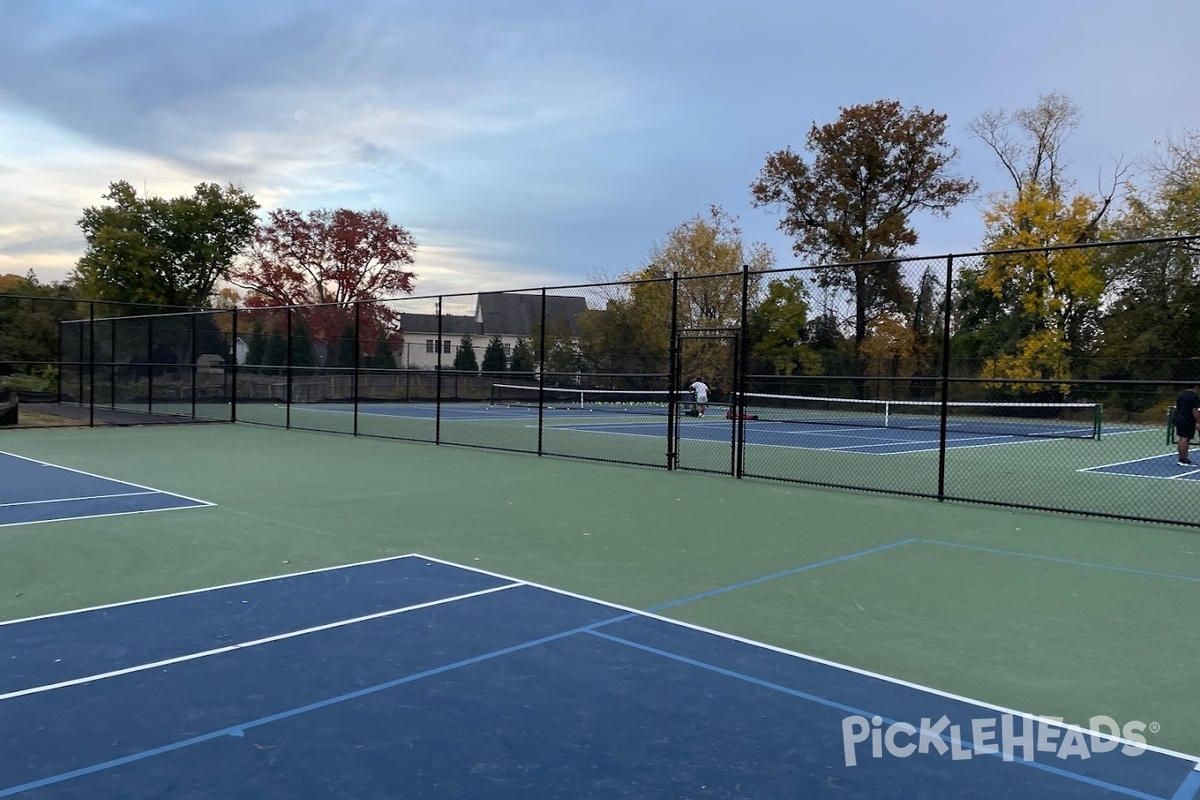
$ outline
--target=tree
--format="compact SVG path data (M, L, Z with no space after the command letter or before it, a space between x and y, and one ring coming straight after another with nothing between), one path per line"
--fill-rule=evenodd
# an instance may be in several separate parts
M255 213L259 204L249 195L234 186L223 189L214 184L200 183L191 196L171 198L139 197L129 182L119 181L111 184L105 198L111 205L86 208L78 224L85 235L86 248L70 278L80 295L89 299L139 303L171 307L199 307L208 302L217 281L228 277L234 257L252 239L257 223Z
M860 349L866 375L881 378L908 377L913 375L916 369L915 363L916 345L914 331L899 314L885 313L874 318ZM894 399L898 396L901 388L896 381L877 381L876 397Z
M271 330L266 339L263 355L262 364L272 367L281 367L287 364L288 356L288 345L286 337L279 329L275 328ZM280 370L266 370L267 375Z
M416 274L404 268L414 263L415 240L407 230L391 221L385 212L378 210L359 212L346 209L310 211L306 216L293 209L274 210L230 273L232 282L248 291L245 304L252 307L299 305L324 305L323 309L313 311L310 320L314 337L322 343L334 338L354 312L352 303L360 303L360 335L364 341L375 341L382 331L391 331L397 314L384 303L368 302L412 293Z
M465 334L461 339L453 364L454 371L471 372L479 372L478 364L474 350L473 339L469 334Z
M748 322L751 347L750 372L780 375L807 374L821 374L822 366L820 357L806 342L808 331L808 313L807 290L799 275L790 275L785 278L770 280L767 284L764 296L749 314Z
M334 341L329 343L325 367L354 368L359 355L359 348L355 333L353 322L346 322Z
M245 359L247 365L259 366L267 364L266 357L268 338L263 321L255 320L250 331Z
M972 123L971 132L991 148L1012 179L1012 191L992 194L985 216L987 250L993 251L963 284L989 296L993 302L967 299L976 310L990 309L991 319L979 320L1007 333L1003 338L992 337L997 349L985 354L984 375L1018 379L1063 380L1071 375L1072 361L1097 338L1100 302L1105 290L1105 277L1096 249L1053 249L1111 239L1111 227L1106 222L1123 171L1119 161L1109 190L1097 194L1075 193L1066 166L1064 145L1078 125L1079 110L1068 98L1054 94L1042 96L1035 106L1012 113L989 111ZM1033 391L1035 384L1010 386L1010 390Z
M1051 249L1056 245L1077 243L1082 239L1097 237L1094 200L1079 194L1067 208L1060 200L1044 194L1038 184L1030 184L1012 202L998 202L985 216L988 249L994 252L986 257L978 279L978 288L1006 301L1001 312L1018 320L1021 337L1038 335L1038 341L1069 354L1084 346L1105 288L1103 271L1097 262L1098 251L1091 249ZM1037 354L1038 348L1022 346L1022 350L1029 355ZM1053 331L1053 336L1040 335L1044 331Z
M21 374L42 376L22 385L25 389L51 390L56 382L60 357L69 360L80 359L80 354L73 352L60 353L60 347L69 348L68 341L59 339L62 321L87 317L86 304L82 308L73 301L69 287L64 284L41 285L31 271L26 277L14 275L0 275L0 375ZM82 327L74 325L75 341L80 341Z
M1122 233L1129 238L1148 237L1200 236L1200 129L1192 131L1186 131L1180 139L1171 139L1159 144L1156 154L1151 158L1148 171L1150 186L1144 191L1133 189L1129 198L1129 211L1120 222ZM1200 252L1200 242L1193 240L1179 243L1194 255Z
M482 371L487 372L503 372L506 368L506 357L503 342L501 337L497 335L491 338L485 350L482 365Z
M318 366L318 360L309 325L306 319L306 314L300 309L295 309L291 315L290 365L294 367L310 368Z
M533 347L527 339L521 338L514 344L508 371L528 376L533 374L536 363L536 358Z
M795 239L794 252L816 263L850 265L830 267L822 271L821 285L850 292L854 305L854 339L856 355L866 334L871 315L896 309L908 299L911 290L904 288L895 258L919 240L910 218L919 211L944 216L976 190L976 182L950 174L958 152L945 139L947 116L915 108L907 111L897 101L883 100L842 109L837 122L810 128L805 149L814 154L811 164L789 148L770 154L751 190L754 206L782 209L779 229Z
M604 313L585 316L582 349L585 358L603 350L619 348L626 363L641 365L632 371L665 371L668 363L672 315L672 275L679 274L675 320L677 328L713 332L741 327L743 265L750 267L749 290L753 299L761 283L760 273L773 267L774 257L763 244L744 245L737 219L718 206L711 206L707 215L698 215L677 226L650 252L648 265L620 277L625 283L613 285ZM682 370L692 376L704 375L716 391L729 371L732 356L728 337L718 334L707 339L685 338L681 355Z
M1200 352L1200 333L1192 326L1179 323L1200 316L1200 239L1122 245L1104 262L1112 304L1102 322L1104 367L1097 377L1177 381L1194 379L1197 368L1191 354ZM1188 131L1180 138L1160 144L1148 163L1146 187L1131 187L1126 212L1115 222L1120 238L1139 239L1200 235L1200 131Z
M374 352L369 359L371 368L378 369L389 369L394 370L398 368L394 352L388 337L386 334L381 334L376 343Z

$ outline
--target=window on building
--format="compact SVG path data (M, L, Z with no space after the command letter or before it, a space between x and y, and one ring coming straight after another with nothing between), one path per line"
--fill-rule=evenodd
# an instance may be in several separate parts
M452 342L449 340L444 340L442 344L443 344L443 354L450 354L451 352Z
M506 357L510 357L512 349L512 343L503 343L503 350Z
M426 340L425 344L426 346L426 353L435 353L435 340Z

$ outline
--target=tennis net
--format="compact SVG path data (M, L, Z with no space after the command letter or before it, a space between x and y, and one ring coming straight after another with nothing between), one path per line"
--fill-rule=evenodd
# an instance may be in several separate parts
M771 422L832 425L846 427L877 427L940 431L943 404L938 401L904 400L875 400L748 393L745 397L748 418ZM945 404L948 431L1000 436L1098 439L1101 432L1102 406L1096 403L966 402L949 402Z
M585 389L569 387L545 387L509 384L493 384L491 391L490 403L494 406L533 408L541 407L547 410L625 413L648 415L666 415L673 394L668 390L641 390ZM680 392L675 395L678 402L688 402L692 395L688 392Z

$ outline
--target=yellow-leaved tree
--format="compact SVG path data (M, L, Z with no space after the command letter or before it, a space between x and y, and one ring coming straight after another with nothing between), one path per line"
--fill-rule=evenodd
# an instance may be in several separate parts
M652 249L647 265L619 276L624 283L610 285L604 313L592 314L584 323L583 352L599 363L604 352L621 347L624 363L664 370L669 350L672 319L684 336L680 356L686 381L703 376L715 390L728 390L733 351L730 333L741 325L743 265L750 266L750 297L757 297L761 278L755 273L772 268L775 257L763 244L744 245L736 219L716 205L705 215L698 215L671 229L664 242ZM676 304L672 310L672 275L680 277L676 289Z
M1026 185L1015 198L998 201L985 215L988 249L997 253L987 256L978 277L978 287L1004 301L1022 333L1010 351L997 354L985 361L984 376L1010 379L1069 380L1072 353L1093 322L1105 287L1105 275L1093 248L1052 249L1058 245L1068 245L1107 237L1095 225L1098 202L1083 193L1067 201L1049 194L1039 183ZM1013 392L1038 391L1035 385L1018 383L1007 386ZM1061 394L1070 391L1066 382L1057 388Z
M993 149L1013 180L1013 191L993 194L984 218L986 255L980 264L964 269L959 285L970 287L968 296L960 297L960 309L987 309L986 315L975 314L975 329L967 332L984 342L982 376L1004 379L1003 389L1015 394L1056 392L1061 395L1069 393L1073 362L1097 336L1100 304L1107 285L1097 249L1073 246L1097 243L1114 237L1106 220L1123 171L1118 161L1109 192L1097 194L1075 193L1064 171L1063 145L1078 122L1078 110L1070 100L1057 94L1042 97L1036 106L1008 115L998 111L986 114L974 123L971 130Z

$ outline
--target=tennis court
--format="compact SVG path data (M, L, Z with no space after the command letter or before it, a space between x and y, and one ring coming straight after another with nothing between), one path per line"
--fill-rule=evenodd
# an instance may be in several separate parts
M123 514L201 507L211 504L204 501L58 466L0 451L0 526Z
M712 403L703 417L688 414L693 407L684 392L673 403L667 391L551 389L518 385L495 385L489 401L446 403L329 403L294 406L290 409L299 419L335 415L402 420L488 423L530 430L545 425L557 431L612 436L641 436L660 440L669 434L668 413L673 410L679 420L675 437L700 442L727 443L734 438L735 413L729 403ZM839 451L877 455L936 451L942 446L940 404L932 401L879 401L750 394L741 432L744 443L753 446ZM1034 440L1092 439L1101 437L1100 407L1094 404L951 403L945 444L947 448L980 447L1024 443ZM1132 428L1115 426L1105 430L1109 434L1128 433Z
M1 685L6 721L27 731L0 770L0 796L63 797L216 795L228 786L251 787L262 796L335 793L342 796L434 796L527 797L535 786L537 796L638 796L811 796L831 786L850 796L1093 797L1190 798L1200 786L1195 760L1126 740L1110 739L636 611L498 575L415 555L7 624L1 652L23 667ZM870 738L887 725L888 757L874 755ZM419 768L397 771L396 754ZM1063 750L1088 753L1071 764ZM991 732L979 742L971 739L974 728ZM89 713L83 722L70 712L83 706Z
M1175 481L1193 481L1200 480L1200 469L1180 466L1177 462L1177 457L1173 453L1169 455L1159 455L1087 468L1080 471L1088 473L1143 478L1165 479Z
M40 797L531 797L1127 797L1191 800L1200 795L1194 668L1200 649L1193 613L1200 596L1200 546L1190 530L881 496L497 452L234 424L6 432L3 449L23 463L41 462L55 476L82 473L213 504L203 509L70 519L3 528L6 558L0 562L0 684L1 796Z

